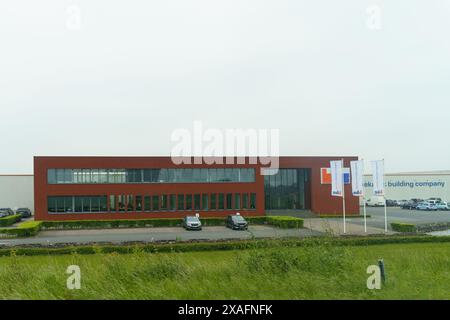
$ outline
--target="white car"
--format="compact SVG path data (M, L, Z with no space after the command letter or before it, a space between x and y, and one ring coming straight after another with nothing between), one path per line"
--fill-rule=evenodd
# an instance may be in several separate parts
M373 196L367 200L366 203L367 206L371 206L375 207L380 206L385 206L385 201L384 197L378 196Z
M436 203L435 205L437 209L437 210L441 210L445 211L450 210L449 206L447 202L438 202L440 203Z

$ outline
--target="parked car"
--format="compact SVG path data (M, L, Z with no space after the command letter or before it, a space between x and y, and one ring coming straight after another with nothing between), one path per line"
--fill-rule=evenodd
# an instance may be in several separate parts
M200 220L199 217L195 216L186 216L183 220L183 227L187 230L202 230L202 225Z
M13 215L15 214L13 210L10 208L0 208L0 212L1 211L7 212L7 215Z
M237 214L235 215L230 215L227 217L226 224L227 227L230 228L234 230L247 230L248 228L248 224L246 220L241 215Z
M401 207L408 203L408 200L398 200L397 203L398 206Z
M401 206L402 209L407 209L411 210L416 209L417 205L422 202L424 201L420 199L412 199L408 201L408 202Z
M436 204L437 204L442 202L441 198L430 198L424 201L431 203Z
M394 207L397 206L397 202L396 200L386 199L386 206L390 207Z
M0 218L3 218L8 216L9 215L7 211L1 211L0 209Z
M28 208L19 208L16 210L16 214L20 214L22 218L27 218L32 216L32 213L30 209Z
M384 197L380 196L373 196L367 200L366 203L367 206L371 206L375 207L379 206L383 206L385 205L385 201Z
M420 202L422 203L417 204L416 208L417 210L430 211L436 211L438 210L436 204L429 202Z
M436 204L437 210L440 210L445 211L450 210L450 208L447 202L440 202Z

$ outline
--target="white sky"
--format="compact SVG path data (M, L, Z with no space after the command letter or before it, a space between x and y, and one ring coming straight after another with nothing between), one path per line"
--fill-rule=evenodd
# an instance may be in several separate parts
M373 1L227 0L110 1L102 0L1 0L0 5L0 120L0 173L31 173L33 155L169 155L174 143L169 140L173 130L182 127L190 129L194 120L201 120L207 128L231 128L280 129L280 154L285 155L358 155L366 159L386 158L386 171L408 171L450 169L449 127L450 117L450 0ZM381 30L367 28L367 8L377 4L381 10ZM69 28L72 12L78 8L81 13L80 29Z

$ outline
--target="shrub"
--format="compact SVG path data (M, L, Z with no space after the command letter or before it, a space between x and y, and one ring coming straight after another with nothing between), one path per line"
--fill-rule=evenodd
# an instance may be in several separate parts
M101 253L105 254L112 253L123 254L134 253L137 248L147 253L170 252L220 251L227 250L255 249L289 247L304 247L312 250L316 250L317 246L361 246L391 244L420 243L450 243L450 236L434 237L436 236L413 236L393 235L395 236L383 237L376 236L370 237L346 237L325 239L321 238L315 239L300 239L296 238L276 240L249 240L233 241L201 242L164 244L164 243L147 244L117 245L108 244L96 245L87 245L56 247L20 247L0 249L0 256L9 256L13 254L17 256L56 255L66 255L75 253L80 254L96 254ZM323 242L328 240L328 244Z
M391 226L394 231L401 232L409 233L414 232L417 230L415 225L411 224L402 223L394 222L395 223L391 223Z
M286 216L269 216L265 218L267 219L268 224L281 228L303 228L304 219Z
M125 219L109 220L82 220L60 221L44 221L42 224L42 229L46 230L81 229L93 229L116 228L128 228L151 227L178 227L182 225L182 219L178 218L153 218L149 219L139 219L129 220ZM201 218L202 226L216 226L225 225L225 218ZM262 224L266 223L266 219L265 215L260 217L244 217L251 224Z
M20 221L21 220L21 216L20 214L16 214L16 215L7 216L7 217L0 218L0 227L10 226L11 225L15 223Z
M22 223L16 228L0 229L0 235L2 234L6 236L7 237L29 237L34 236L39 232L41 228L42 222L36 221L29 221Z

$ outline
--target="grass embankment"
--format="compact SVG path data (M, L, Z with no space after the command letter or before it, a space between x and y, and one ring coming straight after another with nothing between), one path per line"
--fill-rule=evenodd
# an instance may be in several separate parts
M310 240L309 245L288 248L283 246L261 249L174 253L146 253L137 248L133 254L120 255L115 253L88 255L39 256L27 257L18 256L0 257L0 299L212 299L406 299L450 299L450 243L395 244L366 246L335 246L331 239ZM369 265L375 264L381 256L385 261L388 280L381 290L368 290L366 286L367 277L366 270ZM66 267L74 264L81 267L81 290L66 290Z

